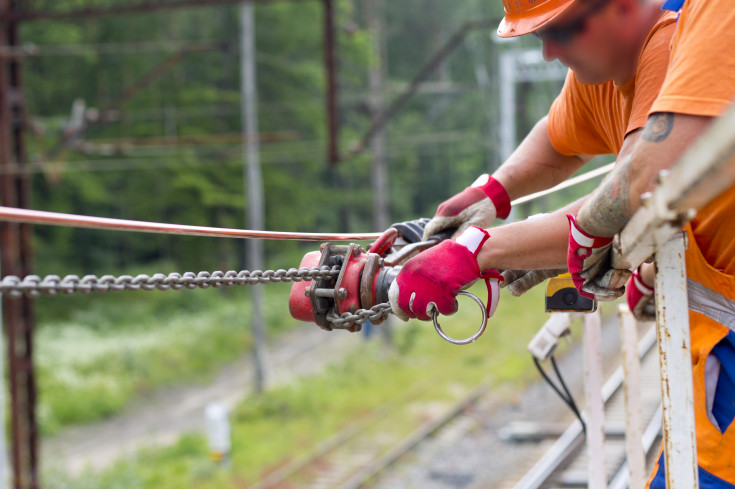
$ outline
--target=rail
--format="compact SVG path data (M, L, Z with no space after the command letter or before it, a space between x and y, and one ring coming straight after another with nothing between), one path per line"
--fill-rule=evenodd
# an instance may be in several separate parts
M620 305L619 312L621 331L621 364L606 381L602 381L600 321L599 311L584 314L576 313L553 313L529 345L529 350L539 361L548 359L559 338L566 333L573 320L580 315L584 317L583 342L585 370L583 378L586 403L586 408L583 417L586 424L587 439L586 447L587 461L586 480L576 482L592 489L615 487L643 487L645 483L645 454L649 453L657 437L661 424L657 409L647 421L645 432L642 427L644 418L640 394L641 387L639 374L641 361L653 352L656 341L656 329L652 327L637 341L637 322L626 306ZM521 479L514 484L513 489L540 489L553 484L563 470L585 445L585 431L580 421L575 421L564 430L556 441ZM620 389L624 390L624 408L626 424L626 454L609 487L606 479L605 420L605 409ZM539 350L539 343L549 346Z

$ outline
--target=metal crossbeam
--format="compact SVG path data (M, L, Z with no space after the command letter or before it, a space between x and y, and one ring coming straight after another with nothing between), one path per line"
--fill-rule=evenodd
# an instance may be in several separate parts
M174 0L170 1L160 0L158 1L140 1L132 4L128 2L113 6L101 7L91 7L63 10L55 10L51 8L42 8L26 11L20 11L10 14L0 14L0 21L31 21L57 19L75 19L138 13L148 13L159 10L179 8L206 7L225 5L241 5L244 0ZM283 0L249 0L258 3L272 3Z

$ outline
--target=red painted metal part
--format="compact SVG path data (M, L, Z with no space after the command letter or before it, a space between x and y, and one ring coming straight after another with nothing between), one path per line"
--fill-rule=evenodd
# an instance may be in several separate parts
M292 286L289 298L289 309L293 318L303 321L313 322L328 330L332 330L332 324L326 319L329 314L355 313L359 309L368 309L378 304L376 286L380 272L383 268L383 259L375 253L366 253L362 247L356 244L351 244L347 246L324 243L319 251L307 253L301 261L300 268L308 268L341 263L340 275L335 279L295 282ZM357 324L347 328L351 331L360 331L361 325Z
M398 232L396 228L391 227L384 232L370 247L368 251L382 256L390 250L398 236Z
M303 281L299 282L293 282L289 298L289 308L291 316L295 319L308 322L314 322L315 320L311 299L307 296L306 291L311 285L312 281ZM317 267L322 253L319 251L313 251L304 256L300 264L299 268L308 268Z
M336 310L337 314L347 313L345 312L354 313L360 308L360 277L368 257L362 248L356 245L350 245L342 269L335 286L336 296Z

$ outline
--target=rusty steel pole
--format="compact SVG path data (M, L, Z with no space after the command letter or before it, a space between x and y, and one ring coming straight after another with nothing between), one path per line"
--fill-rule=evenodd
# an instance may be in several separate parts
M327 86L326 93L327 123L328 135L327 160L330 166L336 166L339 160L338 135L337 79L336 72L336 31L334 15L334 0L324 0L324 50Z
M35 489L39 488L37 429L35 414L36 396L33 362L33 343L34 315L31 299L11 299L3 297L2 309L4 325L8 348L8 373L11 402L12 464L13 472L13 487L17 489ZM23 134L24 128L23 86L21 60L10 58L0 59L0 168L6 168L11 165L22 165L26 159ZM3 275L28 275L32 273L32 228L29 224L2 222L0 226L0 266ZM0 202L3 206L30 207L30 176L22 174L2 173L0 177ZM18 23L13 18L18 9L19 0L0 0L0 13L4 16L0 26L0 44L12 49L19 45Z

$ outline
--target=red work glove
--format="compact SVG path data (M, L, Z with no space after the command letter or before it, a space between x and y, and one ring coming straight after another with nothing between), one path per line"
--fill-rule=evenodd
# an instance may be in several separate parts
M417 318L423 320L430 320L434 309L445 315L450 315L456 312L458 307L456 297L461 290L469 286L480 278L485 278L488 288L488 300L487 305L488 317L493 315L497 307L499 291L498 282L503 279L495 269L481 272L477 260L477 255L483 244L490 236L487 231L472 226L455 240L447 240L422 252L405 263L389 290L389 299L393 312L401 319L406 321L410 318Z
M510 212L511 204L508 194L502 184L487 174L483 174L471 185L458 194L440 204L435 215L425 228L422 240L427 240L432 236L446 229L458 228L452 237L458 237L463 231L471 226L489 227L496 217L503 219L507 218Z
M608 237L597 237L585 232L578 224L574 215L568 214L570 229L569 243L567 259L568 267L576 287L582 296L599 301L611 301L621 296L625 290L624 284L630 276L630 271L611 268L609 253L613 239Z
M654 289L644 283L641 277L640 267L633 272L631 279L626 287L626 299L630 310L637 319L645 321L650 321L655 320L655 314L656 316Z

